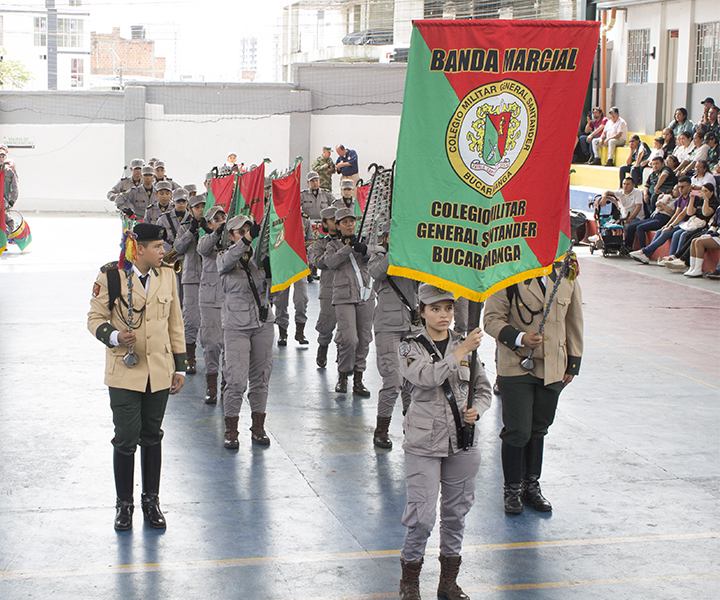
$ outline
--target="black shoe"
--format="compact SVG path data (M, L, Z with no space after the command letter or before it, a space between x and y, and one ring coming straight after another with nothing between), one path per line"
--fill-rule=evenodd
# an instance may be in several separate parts
M190 375L196 374L196 343L188 343L186 348L187 352L187 374Z
M335 387L335 392L340 393L347 393L347 380L350 373L339 372L338 381Z
M717 268L712 272L707 274L707 277L713 279L720 279L720 266Z
M614 165L614 160L612 159L608 159L604 165L604 166L609 167L615 166Z
M166 522L163 514L159 506L159 497L155 494L142 494L142 499L141 503L145 521L147 522L150 527L158 529L166 529Z
M327 364L327 360L328 346L326 345L319 345L316 359L316 363L319 368L325 368Z
M362 378L363 375L362 372L355 371L354 374L353 389L353 393L358 395L362 397L370 397L372 392L368 389L363 385Z
M523 480L523 485L522 498L523 502L535 510L541 512L548 512L552 511L552 504L542 495L538 479L540 478L537 476L529 475Z
M512 484L504 484L504 511L508 514L521 514L523 511L523 505L521 499L522 487L522 483L516 483Z
M132 528L132 519L134 508L133 499L126 500L122 500L118 498L116 502L116 513L114 521L114 528L119 531L124 531Z
M279 326L279 334L278 345L279 347L283 347L287 346L287 337L288 333L287 329L283 328L284 327Z
M596 166L600 166L602 163L600 158L593 158L588 164Z
M389 426L391 421L391 417L382 417L378 416L376 428L374 432L373 443L376 447L383 449L392 449L392 442L389 437L388 432Z

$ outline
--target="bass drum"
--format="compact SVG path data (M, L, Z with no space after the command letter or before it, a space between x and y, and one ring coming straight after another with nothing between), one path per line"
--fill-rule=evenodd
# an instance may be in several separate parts
M6 232L8 240L13 239L14 235L21 231L25 222L23 216L19 211L12 209L6 211L5 215L7 228Z

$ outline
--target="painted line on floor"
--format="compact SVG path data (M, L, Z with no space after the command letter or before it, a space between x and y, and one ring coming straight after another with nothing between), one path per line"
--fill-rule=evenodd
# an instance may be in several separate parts
M590 340L607 348L609 348L636 359L664 370L676 375L706 386L716 390L720 390L720 387L698 379L688 375L682 371L678 371L647 359L641 357L630 352L620 349L620 347L611 345L587 336L584 339Z
M43 578L62 576L84 576L96 573L140 573L158 571L169 571L193 568L197 569L210 568L233 568L267 563L290 564L299 564L345 560L368 560L399 557L401 550L385 550L341 553L326 553L260 557L180 561L174 562L134 564L68 568L0 571L0 580ZM537 548L606 545L633 543L645 543L716 538L720 537L720 531L680 534L578 539L475 545L463 546L463 553ZM438 548L428 548L428 553L438 553ZM339 600L336 596L333 600Z

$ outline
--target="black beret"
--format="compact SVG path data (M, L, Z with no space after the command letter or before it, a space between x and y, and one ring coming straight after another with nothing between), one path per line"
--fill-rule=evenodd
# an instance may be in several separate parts
M133 230L137 238L137 242L165 241L167 236L165 228L155 225L147 223L137 223Z

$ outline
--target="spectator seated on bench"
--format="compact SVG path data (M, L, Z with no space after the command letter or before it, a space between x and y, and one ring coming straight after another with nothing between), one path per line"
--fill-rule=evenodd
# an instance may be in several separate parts
M676 174L679 176L684 175L689 176L693 176L696 163L698 161L707 159L709 148L704 142L704 137L701 133L697 132L693 136L693 145L685 160L680 164L676 170Z
M608 120L603 111L599 106L592 109L592 118L589 114L586 118L587 121L584 130L586 135L581 135L578 139L573 158L573 162L585 162L592 163L593 157L590 149L590 145L593 139L600 136L602 134L604 126Z
M626 227L624 245L620 252L621 254L627 257L635 244L636 236L639 243L640 249L646 245L646 234L652 231L656 231L668 223L670 219L674 214L676 201L680 194L676 186L670 194L666 194L660 195L656 202L656 207L654 212L646 219L632 222Z
M686 231L679 226L689 218L688 213L688 206L691 201L691 183L689 177L682 177L678 182L677 187L680 195L675 203L675 210L669 221L656 232L652 242L639 250L630 252L630 256L639 262L648 264L653 254L664 244L669 240L672 240L670 254L673 254L677 248L682 235Z
M655 157L652 162L652 171L648 177L643 187L643 200L645 211L645 217L650 216L655 210L655 204L659 195L668 193L674 188L677 183L677 176L675 175L674 168L677 164L677 160L672 154L664 161L659 157Z
M664 158L666 158L673 153L677 145L676 137L673 132L671 128L667 128L663 130L662 135L664 142L662 147L664 154Z
M717 250L720 246L720 239L718 229L720 226L720 205L716 210L708 231L700 237L695 238L692 242L690 250L690 267L683 275L690 277L700 277L703 273L702 266L706 251ZM713 272L707 276L714 278L720 278L720 263ZM717 196L713 192L715 204L719 204ZM707 189L704 186L703 190Z
M642 183L643 169L647 166L650 159L651 152L649 147L637 134L633 134L630 138L630 146L631 152L627 159L626 164L620 167L619 174L621 188L626 177L629 173L637 187Z
M693 127L693 122L688 119L688 114L686 108L677 108L674 114L674 120L669 123L667 128L671 130L676 138L683 132L686 132L692 135Z
M692 134L687 132L682 132L677 138L678 144L673 152L673 156L677 157L678 167L685 162L689 154L693 150Z
M707 183L712 184L715 188L715 179L709 171L707 161L701 160L696 163L695 172L691 178L692 194L699 197L701 194L702 186Z
M591 147L593 156L593 161L589 164L600 165L601 161L599 153L599 146L608 146L608 159L604 166L614 166L615 149L620 146L624 146L627 142L628 130L627 124L619 115L619 109L613 106L608 113L609 119L605 125L602 134L598 137L593 138Z

